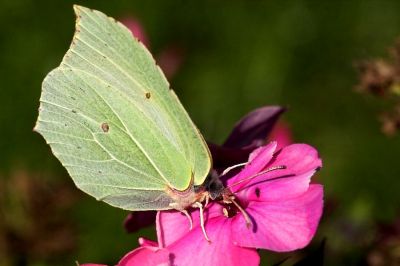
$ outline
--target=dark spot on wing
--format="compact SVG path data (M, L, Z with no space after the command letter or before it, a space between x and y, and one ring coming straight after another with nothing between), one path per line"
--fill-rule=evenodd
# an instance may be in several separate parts
M256 187L255 189L255 193L258 199L260 196L261 192L260 188Z
M103 123L102 122L101 127L103 131L103 132L107 133L109 130L109 125L107 123Z
M145 95L145 96L148 100L149 98L150 100L151 94L150 92L146 92Z
M71 109L72 113L77 113L77 111L76 110L72 110Z

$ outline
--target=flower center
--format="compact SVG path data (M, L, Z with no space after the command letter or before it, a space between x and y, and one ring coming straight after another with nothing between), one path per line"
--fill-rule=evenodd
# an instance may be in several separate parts
M222 208L223 214L224 216L228 218L234 217L238 212L239 211L236 206L235 206L232 204L225 204L223 210Z

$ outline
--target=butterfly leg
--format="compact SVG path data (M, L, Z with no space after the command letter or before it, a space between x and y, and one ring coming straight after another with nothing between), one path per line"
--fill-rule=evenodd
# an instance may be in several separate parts
M188 218L190 225L190 230L192 230L193 226L193 221L191 216L186 209L180 211Z
M193 205L193 207L195 207L199 208L200 212L200 224L201 228L206 240L209 242L211 242L210 239L209 239L205 229L204 220L204 213L202 204L199 202L195 202Z
M246 223L246 227L249 228L252 226L252 223L250 218L246 211L233 199L235 198L231 198L231 202L235 205L242 214L244 218Z
M209 202L210 197L209 194L205 197L205 201L204 208L206 208Z

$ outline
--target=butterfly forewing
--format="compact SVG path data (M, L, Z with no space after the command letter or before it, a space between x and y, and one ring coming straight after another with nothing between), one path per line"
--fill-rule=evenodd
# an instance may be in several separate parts
M131 210L154 209L168 209L171 199L164 193L167 187L183 190L187 189L193 175L195 185L202 184L211 167L211 160L208 149L202 137L175 95L161 71L146 48L132 36L131 32L121 24L97 11L75 6L77 18L76 30L73 41L60 66L48 74L43 83L39 116L35 129L43 135L55 155L67 169L77 186L89 194L114 206Z

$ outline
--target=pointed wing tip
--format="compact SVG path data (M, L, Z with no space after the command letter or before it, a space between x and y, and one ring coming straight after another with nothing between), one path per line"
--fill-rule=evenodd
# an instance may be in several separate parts
M74 3L73 8L76 17L75 24L75 31L73 39L72 44L74 44L74 40L77 35L80 31L80 26L82 18L86 18L84 17L89 16L90 13L94 13L110 20L116 23L118 23L118 21L102 12L91 8L75 4ZM122 25L124 24L119 23Z
M73 7L75 14L78 15L82 12L100 12L100 11L87 7L81 5L75 4L74 3Z
M82 11L86 10L90 10L92 9L76 4L74 4L73 7L75 14L77 15Z
M74 3L73 8L76 18L76 24L77 26L78 25L82 17L82 13L97 12L95 11L99 12L99 11L86 7L79 5L75 4ZM79 28L76 26L76 30L77 29Z
M76 4L74 4L73 7L74 13L76 14L77 18L79 14L84 7Z

